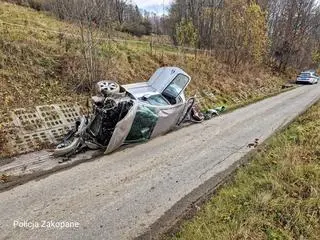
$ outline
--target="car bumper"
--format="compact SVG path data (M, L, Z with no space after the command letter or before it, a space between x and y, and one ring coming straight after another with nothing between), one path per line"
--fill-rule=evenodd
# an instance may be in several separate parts
M318 82L319 81L310 79L306 80L303 80L299 79L295 81L297 82L295 83L299 83L304 84L302 83L307 84L313 84Z

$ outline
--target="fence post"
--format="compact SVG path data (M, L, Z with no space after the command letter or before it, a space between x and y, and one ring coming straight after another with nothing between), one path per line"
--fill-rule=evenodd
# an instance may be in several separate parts
M150 44L151 56L153 53L153 38L151 38Z

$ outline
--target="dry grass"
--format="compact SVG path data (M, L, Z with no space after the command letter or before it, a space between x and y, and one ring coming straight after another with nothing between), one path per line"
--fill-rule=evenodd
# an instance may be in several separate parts
M254 157L247 166L240 169L236 174L233 181L220 189L217 193L192 220L185 223L180 232L173 239L268 239L319 239L320 231L320 103L318 103L285 130L272 138L265 148Z
M19 6L0 2L0 20L25 26L23 28L4 24L0 24L0 29L3 34L0 35L0 66L1 70L0 97L1 101L5 103L1 108L21 107L77 99L83 97L74 91L74 85L80 81L82 74L81 56L77 39L71 36L37 30L38 28L73 33L78 33L77 28L73 25L59 21L49 15ZM144 43L126 42L128 43L101 42L99 46L100 52L100 64L102 71L101 75L105 78L115 79L121 83L126 83L146 80L160 65L173 65L181 67L193 77L192 83L188 90L191 95L195 94L199 97L203 97L204 107L209 107L214 104L232 104L269 93L279 88L283 81L262 68L246 66L238 73L232 73L227 66L207 56L199 55L196 60L192 54L182 54L169 47L154 47L152 54L148 41Z
M62 22L46 13L40 12L27 8L7 3L0 2L0 99L0 116L8 115L12 108L31 107L38 105L66 102L83 102L89 94L84 92L76 91L75 87L82 81L85 72L79 40L76 36L79 32L77 26L67 22ZM196 95L200 102L202 108L208 108L222 104L228 107L237 105L254 100L278 91L283 83L283 80L262 67L252 66L244 66L236 73L230 70L230 66L224 64L217 61L212 57L200 54L196 57L191 53L182 53L173 47L156 45L151 49L149 43L151 37L142 37L143 42L136 42L137 38L129 37L126 33L112 32L113 37L130 40L117 42L113 41L102 41L98 43L99 55L100 78L116 80L122 84L147 80L158 67L165 65L171 65L183 68L193 79L187 90L188 95ZM0 146L4 138L1 132L7 121L3 116L0 121ZM157 43L168 44L169 40L165 35L152 40ZM101 37L107 34L99 32ZM2 22L20 25L9 25ZM64 32L69 34L61 34L57 32Z

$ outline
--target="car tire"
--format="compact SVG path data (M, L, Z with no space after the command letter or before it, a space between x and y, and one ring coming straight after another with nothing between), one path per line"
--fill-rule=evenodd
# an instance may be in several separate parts
M97 90L98 92L103 94L104 95L109 95L116 94L120 92L120 85L114 81L106 80L104 80L97 83Z
M60 144L55 150L54 148L53 155L55 157L62 157L72 153L76 151L81 143L80 138L78 137L74 137L76 138L70 139L70 141L64 144Z

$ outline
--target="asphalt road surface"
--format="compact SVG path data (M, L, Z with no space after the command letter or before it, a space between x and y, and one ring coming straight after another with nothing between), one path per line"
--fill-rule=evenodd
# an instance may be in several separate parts
M32 181L4 192L0 193L0 239L132 239L147 231L151 225L161 217L164 218L166 212L174 207L178 208L177 203L197 189L203 184L229 168L251 150L246 146L257 138L262 142L280 128L287 124L320 98L320 84L312 86L303 86L293 90L237 110L206 122L181 129L143 144L120 151L54 174L42 179ZM196 194L203 194L199 190Z

